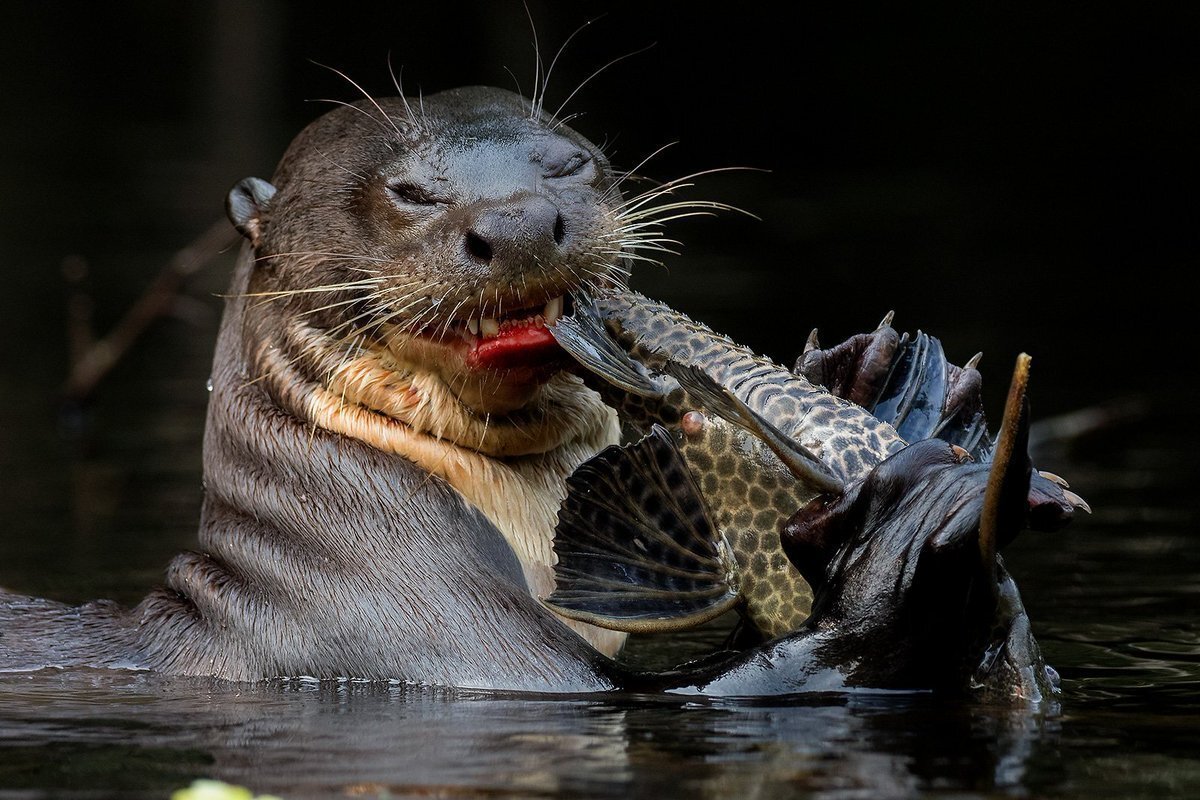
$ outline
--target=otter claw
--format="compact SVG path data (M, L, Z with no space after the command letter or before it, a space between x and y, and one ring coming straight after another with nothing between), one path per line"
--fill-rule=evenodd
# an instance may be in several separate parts
M894 310L889 310L877 327L878 330L891 326L894 318L895 312Z
M810 333L807 339L803 352L806 354L811 351L819 349L820 347L818 339L818 329L814 328Z
M1069 489L1069 483L1062 477L1048 471L1039 470L1038 473L1044 478L1064 489Z
M982 352L978 352L964 365L964 369L977 369L978 365L982 358Z
M1089 504L1079 495L1071 491L1063 489L1063 495L1070 504L1076 508L1081 509L1091 515L1092 510Z

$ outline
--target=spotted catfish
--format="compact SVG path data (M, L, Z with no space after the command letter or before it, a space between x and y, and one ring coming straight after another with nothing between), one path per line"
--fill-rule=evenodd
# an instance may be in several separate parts
M978 372L948 364L936 339L920 334L913 340L895 333L888 317L878 330L825 352L811 337L797 375L662 304L625 291L592 301L576 298L576 312L551 329L557 341L588 371L589 382L618 410L632 443L607 449L572 475L556 532L557 590L547 602L565 616L620 630L661 631L690 627L736 606L762 635L773 637L795 630L810 614L812 591L780 548L779 527L796 510L821 495L837 495L907 444L896 425L915 439L938 435L983 457L991 446L978 400ZM828 381L834 392L813 382L806 375Z

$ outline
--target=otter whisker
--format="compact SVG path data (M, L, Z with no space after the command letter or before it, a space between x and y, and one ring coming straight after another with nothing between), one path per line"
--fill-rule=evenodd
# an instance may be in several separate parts
M334 301L322 308L307 309L303 311L296 312L299 316L330 308L350 304L357 301L357 298L350 299L341 301ZM285 299L285 296L270 296L257 301L252 307L257 308L273 303L279 300Z
M501 67L512 77L516 92L518 95L525 96L521 88L520 82L513 70L507 66L503 66Z
M550 116L552 130L557 130L563 123L554 122L565 107L589 82L612 66L626 59L645 52L655 45L651 44L617 57L606 63L586 77L567 97Z
M331 334L335 335L343 329L355 330L358 322L363 319L383 316L361 330L365 333L375 330L386 324L392 319L418 303L421 298L411 300L398 310L391 311L386 303L371 304L378 297L364 299L368 304L367 310L351 318L344 321L330 330ZM411 292L400 300L404 301L416 293Z
M475 448L477 451L482 450L487 439L487 433L490 426L492 416L490 412L484 412L484 425L478 442Z
M658 184L651 191L665 189L676 186L681 183L694 180L707 175L737 171L764 171L754 167L736 166L722 167L710 168L683 175ZM627 200L626 204L640 199L640 195ZM663 151L666 146L658 149L653 155Z
M682 200L653 205L653 201L663 197L673 196L678 190L695 186L691 183L683 183L664 189L660 188L650 192L644 193L637 203L620 206L612 214L613 218L624 223L651 218L668 211L684 208L699 208L723 210L738 210L731 207L720 208L727 205L715 201L693 200Z
M661 238L652 238L620 239L610 243L617 246L618 250L607 250L601 251L610 254L619 254L638 249L665 252L674 252L671 246L682 247L682 243L673 239L663 237Z
M353 110L369 119L376 125L390 138L392 131L387 128L381 120L356 104L332 98L315 98L307 102L326 103L342 106ZM393 120L385 114L385 119L392 129L400 135ZM368 99L374 100L368 96Z
M592 19L586 20L571 33L563 42L556 53L544 75L541 96L537 97L535 92L535 114L531 119L536 119L541 116L544 108L544 101L548 91L549 82L558 61L570 43L577 35L603 16ZM558 124L565 124L566 120L564 120ZM553 128L557 129L558 125L554 125Z
M374 107L390 125L398 139L404 139L404 134L391 116L387 114L377 101L366 90L344 73L335 68L324 65L318 64L332 71L344 79L360 92Z
M532 43L535 55L534 78L531 96L530 120L537 120L540 114L539 87L544 85L542 81L542 62L536 26L528 3L523 1L523 5L530 27L533 39Z
M285 300L291 296L309 294L313 294L313 291L280 291L280 293L267 293L264 295L253 294L239 295L242 297L260 297L259 301L254 303L254 307L266 306L278 300ZM355 302L356 299L352 299L342 302L335 302L331 304L335 306L346 305L351 302ZM332 294L331 290L323 288L313 290L321 294Z
M645 244L617 243L620 249L602 251L607 254L625 256L632 258L645 257L637 250L644 250L652 252L659 252L671 255L679 255L678 251L664 244Z
M395 262L391 259L358 254L338 252L307 251L273 252L254 257L255 264L279 258L301 258L311 256L319 256L328 259L340 259L352 261L362 261L370 263L391 264Z
M621 248L636 248L644 246L663 245L681 245L679 241L666 236L664 231L658 227L644 231L636 231L623 235L621 231L615 231L611 237L605 237L601 245L610 247L615 245Z
M566 117L557 124L556 127L560 126L564 126L574 120L584 116L586 112L574 112Z
M661 260L652 257L630 252L622 252L623 256L632 260L661 267L665 266ZM673 255L678 255L678 253L670 253Z
M333 158L323 151L317 150L317 154L334 167L341 170L351 177L360 182L365 182L368 180L366 176L355 171L333 159ZM335 101L326 101L330 103Z
M657 223L643 223L615 229L609 234L599 238L603 246L615 244L635 246L641 243L654 244L680 244L679 242L668 236L662 226Z
M249 292L232 295L222 295L228 298L238 297L242 298L255 297L282 297L305 294L349 290L347 289L366 288L379 284L384 278L368 278L357 281L332 284L325 284L320 286L258 292Z
M605 203L618 193L620 185L629 180L646 181L650 179L637 173L650 161L679 142L669 142L660 146L642 159L639 163L629 170L616 175L614 182L604 197Z
M456 304L446 316L440 331L439 335L444 337L448 334L451 326L456 318L456 314L465 304L467 300L463 299Z
M702 176L732 171L755 170L749 167L726 167L704 170L679 177L658 185L640 194L626 200L615 208L614 215L618 218L626 218L634 211L643 207L657 198L694 185L691 181ZM726 206L712 201L691 201L709 207L717 205ZM749 213L732 206L728 206L719 210L731 210Z
M418 121L409 105L402 86L403 64L398 75L394 70L390 50L387 57L387 63L389 74L396 89L400 100L404 106L407 116L418 130L424 131L422 124L423 121Z
M713 201L680 201L641 209L634 213L618 214L615 218L621 222L623 230L633 230L637 227L636 223L661 223L680 218L671 216L663 217L653 215L666 214L676 211L692 209L697 213L702 212L707 216L715 216L717 211L733 211L758 219L754 214L729 204Z
M603 262L598 262L598 266L602 267L601 271L593 270L587 267L579 267L582 271L595 278L602 281L611 279L618 280L618 275L622 277L630 277L629 271L621 267L615 267Z
M340 301L332 302L322 306L298 312L298 316L308 316L332 309L360 302L360 298L354 297Z

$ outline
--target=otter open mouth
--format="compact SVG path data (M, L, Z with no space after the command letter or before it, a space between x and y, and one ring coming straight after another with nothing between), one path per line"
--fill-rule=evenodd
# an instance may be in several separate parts
M526 307L497 318L474 318L454 326L468 345L466 364L471 369L501 370L550 366L563 358L565 354L548 330L564 313L564 307L571 299L558 296L539 306Z

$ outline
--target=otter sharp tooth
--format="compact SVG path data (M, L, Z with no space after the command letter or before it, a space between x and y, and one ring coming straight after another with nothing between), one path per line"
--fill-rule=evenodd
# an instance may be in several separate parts
M559 296L546 303L543 313L547 325L553 324L562 315L563 307L563 297Z
M480 324L478 319L472 318L467 321L467 328L469 332L473 335L478 336L480 328Z
M493 318L485 318L480 320L480 331L484 337L493 337L499 334L500 327L499 322Z

